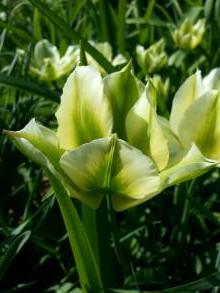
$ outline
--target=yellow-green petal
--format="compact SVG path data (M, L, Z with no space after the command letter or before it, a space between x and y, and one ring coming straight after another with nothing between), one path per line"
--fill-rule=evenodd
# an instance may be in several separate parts
M172 131L169 121L167 120L163 117L159 116L158 119L164 135L167 141L169 153L169 160L166 167L170 167L178 162L183 157L185 150L183 145L176 134Z
M184 114L179 126L178 133L181 140L186 146L191 144L191 142L194 142L205 156L214 160L220 160L220 93L214 90L209 92L208 92L193 103Z
M149 157L145 156L141 151L135 148L124 141L123 140L119 140L118 146L115 151L113 167L113 176L111 182L111 191L112 195L117 196L122 196L126 198L137 199L137 200L149 197L157 191L160 185L160 180L159 175L156 168L154 164Z
M160 180L159 175L152 161L139 150L133 147L121 140L117 140L115 135L109 138L104 138L95 140L89 143L85 144L74 150L70 151L63 155L60 161L60 165L62 169L73 183L75 189L75 185L78 190L73 196L78 198L92 207L98 207L104 195L109 194L113 197L121 197L139 200L146 200L158 191L160 184Z
M203 83L205 88L207 91L210 90L214 89L216 90L220 90L220 68L216 68L212 70L211 70L209 74L203 79Z
M104 81L104 90L107 97L111 104L113 110L114 124L114 132L116 132L120 138L125 139L125 118L129 110L137 100L139 96L139 87L140 85L131 71L131 65L130 63L120 71L110 74L104 78L103 83Z
M27 156L37 162L37 156L39 156L39 159L42 161L38 152L44 154L52 163L56 164L60 158L62 153L58 145L58 140L55 132L51 130L36 122L33 118L22 130L18 131L6 131L6 134L15 139L14 140L21 151L23 147L23 151ZM32 158L31 149L33 149L33 154L34 158Z
M128 114L126 120L126 130L128 141L131 144L143 151L146 155L150 156L157 166L158 169L161 170L165 168L168 162L169 158L169 153L167 140L164 134L161 126L158 120L158 117L155 110L151 104L148 97L147 88L140 98L131 109Z
M196 145L192 145L190 149L189 150L178 163L171 167L167 169L166 169L160 173L161 181L161 186L162 188L166 188L169 186L181 183L182 182L193 179L205 173L209 170L217 165L217 162L215 162L204 157Z
M186 80L181 86L175 95L172 105L172 107L170 117L171 128L177 133L178 127L179 129L179 124L182 118L184 113L188 108L194 100L195 100L202 94L203 94L204 90L200 71L197 71L197 72L188 78Z
M56 114L58 122L58 129L57 134L60 143L60 147L66 150L69 150L92 140L110 135L112 130L112 112L108 101L103 92L103 85L100 73L95 69L90 66L78 66L68 78L63 90L63 94L61 98L61 103Z

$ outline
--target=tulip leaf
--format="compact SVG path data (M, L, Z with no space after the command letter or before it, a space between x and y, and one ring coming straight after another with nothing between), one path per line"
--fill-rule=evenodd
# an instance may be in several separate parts
M167 140L164 135L162 128L158 120L158 117L155 110L151 104L149 100L148 94L146 89L139 100L135 104L131 109L128 114L126 120L126 127L128 142L141 150L147 155L151 157L157 166L159 170L161 170L166 167L169 159L169 152L168 147Z
M62 148L68 150L95 139L108 136L111 134L112 126L112 116L110 106L106 98L103 93L103 86L101 76L99 72L90 66L78 66L69 77L64 87L60 106L56 114L58 122L58 129L57 134Z
M104 81L104 91L110 102L112 106L113 111L114 123L114 132L116 132L120 138L125 139L125 125L124 121L128 111L131 108L138 98L139 94L139 86L134 75L132 74L131 69L131 63L130 63L120 71L110 74L104 78L103 83Z
M188 109L185 113L180 123L178 132L181 140L188 146L192 141L195 142L205 156L212 159L220 160L220 94L216 91L210 91L195 101Z
M172 106L170 117L170 121L172 129L177 133L181 119L182 119L183 114L194 100L198 98L203 92L204 90L203 88L201 75L200 71L197 71L197 72L188 78L181 86L176 93L173 101Z
M160 173L162 187L165 188L172 185L178 184L185 181L192 179L201 175L217 165L217 163L204 157L196 145L192 145L192 146L182 159L177 163L173 166L164 170Z

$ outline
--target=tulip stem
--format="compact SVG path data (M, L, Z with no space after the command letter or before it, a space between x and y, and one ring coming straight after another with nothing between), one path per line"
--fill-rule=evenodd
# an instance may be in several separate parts
M103 287L99 268L87 234L77 211L71 199L68 195L64 187L58 178L48 170L46 170L47 175L53 188L60 208L64 223L65 224L72 250L80 280L81 285L83 293L91 292L95 292L99 293L103 292Z

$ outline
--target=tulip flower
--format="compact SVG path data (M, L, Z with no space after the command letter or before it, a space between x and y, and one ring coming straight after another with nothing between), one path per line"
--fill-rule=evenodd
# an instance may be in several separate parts
M158 71L167 64L167 55L164 49L165 49L165 43L163 39L162 39L157 42L153 44L147 49L140 45L139 44L136 48L137 62L144 72L150 74Z
M177 92L174 99L169 122L156 114L156 92L150 81L145 87L131 72L131 65L129 64L121 70L108 75L103 78L97 70L90 66L78 66L69 77L64 87L60 105L56 113L58 127L56 131L51 130L39 124L33 119L23 130L13 132L9 131L6 132L14 141L18 148L31 159L50 171L62 182L69 194L94 208L99 206L104 196L108 195L111 199L114 210L123 210L141 203L153 197L167 187L196 177L218 165L220 156L219 113L220 109L219 94L219 70L215 70L202 80L200 72L196 73L187 79Z
M170 117L170 121L165 121L166 126L176 137L181 144L186 153L178 163L161 173L161 177L166 180L166 184L171 185L182 181L185 176L189 179L197 176L205 172L212 167L219 166L220 158L220 89L220 69L213 69L203 80L200 71L198 71L187 79L179 89L176 94L173 101ZM181 176L180 172L183 172Z
M200 19L194 24L188 19L186 18L179 28L176 29L172 34L174 41L178 47L185 49L193 49L198 46L201 42L205 31L205 19Z
M51 81L59 79L63 76L68 74L72 71L76 64L78 54L75 46L69 46L66 51L64 55L61 57L57 47L52 44L47 40L43 39L38 42L35 46L34 51L34 58L33 63L31 67L31 73L39 76L40 79L45 80Z

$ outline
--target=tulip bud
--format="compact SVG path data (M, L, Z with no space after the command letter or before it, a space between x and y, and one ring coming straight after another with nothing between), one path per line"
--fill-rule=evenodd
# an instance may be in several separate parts
M167 55L165 51L164 52L165 47L165 43L163 39L162 39L157 42L153 44L147 49L140 45L139 44L136 48L137 61L139 65L145 73L151 74L151 73L159 71L160 69L166 65L167 61Z
M36 45L34 49L34 59L31 68L31 73L38 75L40 79L49 81L56 80L69 73L76 65L77 59L77 55L76 48L72 46L68 46L66 53L61 57L59 52L56 46L52 45L48 40L40 40Z
M205 19L199 19L194 25L189 19L185 19L183 23L180 26L180 27L175 30L172 34L175 44L179 47L183 49L193 49L198 46L201 42L205 31Z

